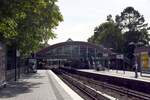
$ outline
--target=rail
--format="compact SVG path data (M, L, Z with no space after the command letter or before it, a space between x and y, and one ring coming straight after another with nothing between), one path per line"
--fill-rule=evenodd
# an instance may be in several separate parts
M91 100L116 100L116 99L107 95L106 97L106 94L104 94L99 91L98 91L91 87L87 85L86 85L80 81L68 75L64 74L63 73L63 78L68 81L73 85L83 92L83 93L87 95L91 98L93 99Z
M75 82L75 84L73 85L81 86L76 84L82 84L80 83L86 84L90 84L94 85L94 87L103 87L103 88L111 90L116 92L120 94L120 95L124 94L122 95L126 95L130 97L138 98L140 100L150 100L150 95L149 95L145 93L140 92L133 90L118 86L106 83L107 82L102 82L89 78L73 74L65 72L66 71L62 70L60 71L64 74L62 75L66 77L63 77L67 79L66 80L70 79L68 80L72 83L74 82L70 81L71 80L75 80L80 82ZM92 92L88 92L88 95L91 95ZM85 86L88 87L89 87L89 85ZM100 100L98 99L93 99L96 100ZM85 91L85 89L82 90ZM95 89L96 91L98 90L96 89ZM104 100L106 99L101 99ZM91 88L93 89L93 87ZM89 89L88 91L90 91ZM93 94L92 95L93 97ZM95 98L95 95L94 96Z

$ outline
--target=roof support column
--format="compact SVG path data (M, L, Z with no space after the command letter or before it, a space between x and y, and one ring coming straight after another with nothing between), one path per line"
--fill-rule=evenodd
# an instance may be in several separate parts
M95 47L94 52L95 58L97 56L96 49Z
M88 58L88 45L86 48L86 61Z
M80 56L80 46L79 44L78 50L79 58Z

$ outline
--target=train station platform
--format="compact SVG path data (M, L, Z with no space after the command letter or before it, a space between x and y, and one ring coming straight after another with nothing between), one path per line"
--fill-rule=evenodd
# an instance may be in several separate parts
M142 77L138 71L138 78L135 78L135 72L131 71L127 71L117 70L109 70L101 71L97 71L93 69L80 69L82 70L78 70L80 71L92 73L104 75L116 77L128 79L142 81L146 82L150 82L150 74L142 74Z
M83 100L83 98L82 98L70 88L55 74L50 70L37 70L39 71L35 74L24 75L23 78L16 82L9 82L6 87L7 88L0 88L0 100Z
M70 70L72 73L76 74L96 80L103 82L103 84L108 84L116 86L118 86L121 88L119 89L124 89L126 91L134 91L146 94L150 94L150 79L149 74L141 76L140 77L140 72L139 74L138 72L139 76L138 78L135 78L135 72L127 71L125 73L122 71L111 70L99 71L88 69L83 69L77 70L75 69L73 70L74 69ZM66 69L69 73L69 70L64 68L65 71Z

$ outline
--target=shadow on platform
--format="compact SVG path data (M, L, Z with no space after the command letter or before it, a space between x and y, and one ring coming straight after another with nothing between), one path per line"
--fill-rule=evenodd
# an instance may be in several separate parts
M29 73L24 75L23 74L23 79L32 79L30 78L35 79L40 79L46 76L43 76L38 73Z
M6 84L6 88L0 88L0 98L9 98L14 97L21 94L33 92L32 91L31 87L32 88L39 88L40 84L44 84L41 82L32 82L28 81L28 79L32 80L33 79L37 79L45 77L46 76L41 76L37 73L38 74L33 74L23 75L23 78L18 81L15 82L15 81L8 82L7 86Z

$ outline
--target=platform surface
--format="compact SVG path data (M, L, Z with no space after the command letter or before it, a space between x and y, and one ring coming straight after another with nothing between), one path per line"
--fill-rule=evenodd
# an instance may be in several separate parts
M1 88L0 91L0 100L83 100L80 96L71 89L62 81L50 70L46 71L47 70L38 70L37 74L24 75L22 79L17 82L12 82L8 83L7 87L5 88Z
M87 72L99 74L111 76L124 78L128 79L137 80L141 81L150 82L150 74L142 74L142 77L138 71L138 78L135 78L135 72L129 71L125 71L125 72L121 70L109 70L101 71L97 71L93 69L80 69L79 71Z

